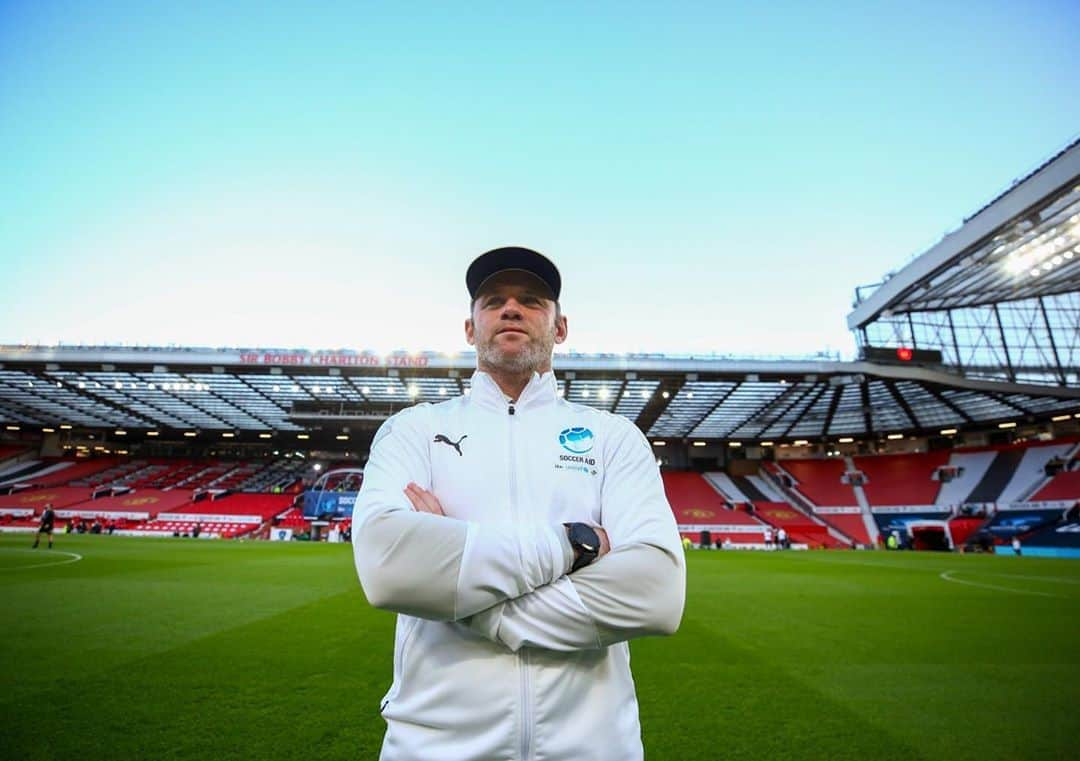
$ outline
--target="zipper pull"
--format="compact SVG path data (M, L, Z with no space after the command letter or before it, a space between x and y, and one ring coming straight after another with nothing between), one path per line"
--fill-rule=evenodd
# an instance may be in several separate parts
M508 410L508 414L512 416L515 415L515 409L514 402L510 402L509 405Z

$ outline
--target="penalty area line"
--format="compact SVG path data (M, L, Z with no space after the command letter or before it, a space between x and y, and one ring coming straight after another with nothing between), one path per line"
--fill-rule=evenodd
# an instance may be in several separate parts
M950 575L958 572L955 571L945 571L939 574L939 578L950 582L988 589L1023 594L1051 597L1060 597L1062 596L1049 593L1030 590L1024 590L1001 586L986 584L954 578Z

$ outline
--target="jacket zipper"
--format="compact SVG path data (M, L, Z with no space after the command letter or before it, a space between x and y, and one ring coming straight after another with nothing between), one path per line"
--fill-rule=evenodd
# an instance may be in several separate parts
M523 650L518 653L519 662L521 710L521 761L528 761L531 754L531 688L529 674L529 663L527 651ZM509 434L508 438L510 467L510 494L513 516L517 519L516 478L516 464L514 446L514 429L515 403L511 400L508 405L509 425Z

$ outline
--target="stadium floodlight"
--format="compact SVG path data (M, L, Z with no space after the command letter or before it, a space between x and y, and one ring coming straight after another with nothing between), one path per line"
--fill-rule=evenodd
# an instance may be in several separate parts
M602 387L598 392L597 396L601 400L607 400L609 396L609 391L606 387Z
M646 390L642 390L640 393L641 398L643 399L647 399L650 393Z
M197 432L192 431L188 431L184 433L184 436L190 438L195 437L197 436Z
M1005 422L997 424L999 429L1008 429L1015 428L1018 424L1015 422Z
M335 439L339 441L348 441L350 437L346 434L340 434L335 436Z
M261 439L268 439L272 437L272 434L268 432L262 432L264 433L259 433L258 436Z
M662 398L666 400L670 397L670 396L669 392L665 390L665 391L662 392Z
M1060 415L1051 417L1051 421L1056 422L1064 421L1069 420L1072 416L1068 414Z
M313 465L313 469L317 472L321 471L322 469L322 464L320 463L316 463Z
M126 436L127 432L124 430L119 429L114 431L114 435L119 436Z
M117 450L116 453L122 455L127 455L129 452L125 449L120 449L122 450Z
M370 392L370 388L366 385L361 387L361 393L365 395L369 394Z
M55 429L46 427L47 428L42 428L42 432L45 433L55 433ZM1066 418L1068 417L1067 415Z
M809 444L808 440L797 440L793 442L794 447L795 446L806 446Z
M59 426L61 430L71 430L72 426L69 424L62 424Z
M20 430L20 426L16 425L9 425L5 426L6 430L11 431L18 431Z
M656 447L661 447L666 446L667 442L657 440L659 441L654 441L653 440L652 445Z
M774 446L774 442L770 441L764 441L760 442L760 447L770 447Z
M299 433L301 434L297 434L297 439L300 440L306 440L310 439L310 435L305 433Z
M940 435L955 435L959 430L955 428L948 428L946 429L942 429L939 431Z
M702 447L706 446L706 442L702 441L694 441L691 446L698 447Z
M320 386L318 385L313 385L312 387L312 391L315 395L320 393Z
M156 437L160 435L159 431L153 430L149 431L145 434L149 437Z
M81 389L85 389L85 382L80 381L78 384L79 388Z
M587 389L583 389L582 393L582 397L584 398L588 398L590 397L590 393L589 389L585 388Z
M842 444L853 443L854 439L851 437L842 437L844 438L839 438L837 441Z
M226 432L222 432L222 438L234 438L236 434L234 432L228 431L224 431Z
M888 434L886 438L889 440L898 440L904 438L904 434L900 433L891 433L893 434Z
M741 447L743 443L736 441L732 441L728 443L729 448L730 447L734 447L732 448Z
M280 392L280 386L275 384L272 387L273 392Z
M293 384L292 389L293 393L301 391L300 390L300 386L297 384Z
M420 392L419 387L415 384L408 386L408 392L409 396L414 398L418 396Z
M690 399L694 398L694 392L690 391L687 394L687 398L691 398Z

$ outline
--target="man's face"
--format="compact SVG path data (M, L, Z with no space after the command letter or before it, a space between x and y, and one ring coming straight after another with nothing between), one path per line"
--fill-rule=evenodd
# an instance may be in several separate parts
M565 316L556 314L556 305L544 283L528 273L517 271L507 271L495 275L482 285L472 309L472 317L465 322L466 340L477 349L478 365L481 370L512 373L544 372L550 369L553 346L566 340L567 322Z

